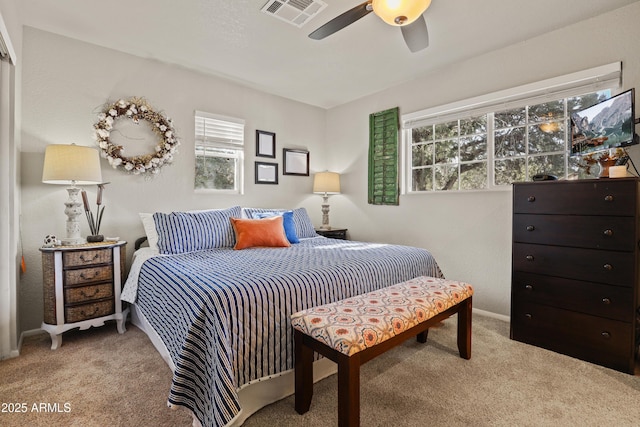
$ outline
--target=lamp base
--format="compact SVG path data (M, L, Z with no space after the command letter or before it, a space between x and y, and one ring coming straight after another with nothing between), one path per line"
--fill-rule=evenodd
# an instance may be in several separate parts
M83 238L62 238L61 241L61 245L66 246L78 245L85 244L86 240Z

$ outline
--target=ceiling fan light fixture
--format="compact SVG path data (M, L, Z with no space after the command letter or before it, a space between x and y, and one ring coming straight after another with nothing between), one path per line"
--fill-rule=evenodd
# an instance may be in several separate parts
M431 0L372 0L372 4L373 12L389 25L398 26L403 26L408 25L415 21L418 17L422 15L431 4Z

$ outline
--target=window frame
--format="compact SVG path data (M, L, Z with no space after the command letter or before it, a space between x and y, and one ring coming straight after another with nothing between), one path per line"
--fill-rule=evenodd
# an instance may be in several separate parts
M402 127L401 136L401 195L417 194L452 193L486 191L501 191L510 190L511 185L495 185L495 142L494 113L520 107L540 104L568 98L608 89L612 91L621 87L621 61L598 67L476 97L402 115L401 120ZM412 129L416 128L484 115L487 114L487 151L486 155L487 173L487 187L480 189L460 189L460 182L456 190L413 190L412 139ZM531 155L527 150L525 157L527 166ZM565 158L565 172L568 168L568 159ZM565 115L568 114L565 101ZM460 160L456 165L459 169ZM525 129L529 126L528 120ZM526 137L528 143L528 131Z

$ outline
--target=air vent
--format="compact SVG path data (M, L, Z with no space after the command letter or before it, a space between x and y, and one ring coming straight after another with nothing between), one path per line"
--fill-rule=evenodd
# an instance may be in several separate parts
M326 7L327 4L319 0L269 0L261 10L265 13L287 22L300 28Z

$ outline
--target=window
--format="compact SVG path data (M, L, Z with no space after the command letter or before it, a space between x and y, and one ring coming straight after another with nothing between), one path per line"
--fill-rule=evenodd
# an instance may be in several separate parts
M548 173L563 177L574 175L585 177L576 157L569 157L570 131L570 113L593 104L610 96L610 89L620 86L620 62L594 69L505 91L403 116L403 162L405 169L403 176L403 189L404 193L436 191L479 190L504 187L516 181L530 180L537 173Z
M196 111L195 116L195 190L212 190L218 192L223 192L243 194L243 169L244 147L244 120Z

